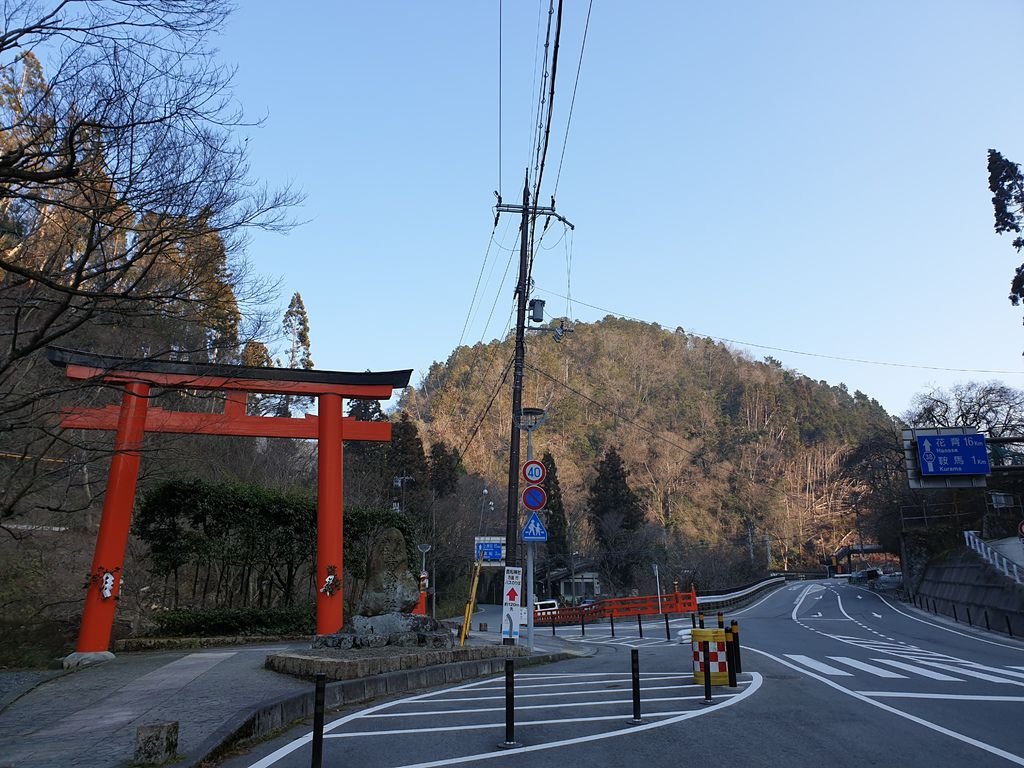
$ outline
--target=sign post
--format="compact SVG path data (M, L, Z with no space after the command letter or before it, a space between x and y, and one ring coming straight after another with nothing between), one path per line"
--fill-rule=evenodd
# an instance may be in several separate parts
M503 598L503 609L501 630L502 634L502 643L508 645L514 645L520 634L519 623L521 614L520 603L520 597L522 590L522 567L506 567L504 573Z
M534 558L536 541L546 542L549 535L535 510L524 527L522 534L523 541L527 544L527 574L528 590L527 613L527 643L530 650L534 649L534 597L535 583Z

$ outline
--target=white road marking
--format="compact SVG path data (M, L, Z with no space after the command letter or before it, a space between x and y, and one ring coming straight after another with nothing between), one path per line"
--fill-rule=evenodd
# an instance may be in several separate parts
M601 695L606 694L620 694L630 688L624 683L624 685L594 690L572 691L558 691L542 693L520 693L517 686L515 699L518 701L522 699L579 696ZM465 696L435 699L432 703L441 703L445 704L453 702L504 700L506 696L502 693L493 695L481 696ZM682 687L702 688L703 684L685 684L683 685L657 686L643 686L644 692L666 690L678 690Z
M984 643L1014 650L1020 652L1024 652L1024 648L1018 645L1011 645L1004 643L986 639L973 634L962 632L935 622L925 620L905 612L897 608L882 596L876 594L875 596L894 611L908 618L938 629L939 629Z
M906 663L894 660L873 658L872 661L883 664L939 681L952 682L964 682L959 678L953 677L937 672Z
M492 729L502 729L507 726L503 719L501 722L455 726L451 726L353 732L325 734L325 738L332 738L337 739L359 737L366 737L423 733ZM621 714L581 718L549 719L532 721L521 721L517 720L515 724L517 728L530 726L607 721L621 721L625 718ZM657 718L677 716L693 710L680 710L676 711L643 713L643 718Z
M934 731L945 735L994 755L1001 757L1017 765L1024 766L1024 757L1011 753L987 743L960 733L951 730L937 724L895 708L852 690L847 689L841 685L759 649L749 648L751 650L823 683L839 692L895 715L911 721Z
M839 656L829 656L830 659L883 678L902 679L906 679L906 676L849 657Z
M451 715L474 714L489 712L505 712L505 705L495 707L490 707L389 713L367 715L365 719L378 718L434 717L442 715ZM559 709L570 706L574 708L591 707L604 707L612 705L619 705L625 707L632 704L632 698L625 699L589 702L575 702L570 705L561 703L552 704L516 705L516 712L532 710ZM701 694L692 696L658 697L641 700L647 703L674 701L703 700L705 696ZM717 694L722 698L728 698L739 694ZM614 693L625 693L621 689Z
M964 667L932 661L918 660L919 663L932 667L944 670L994 683L1014 685L1024 687L1024 682L1004 678L988 674Z
M659 722L633 726L610 732L505 750L498 750L456 758L400 766L396 768L433 768L502 757L510 754L514 755L617 737L674 724L735 704L758 690L763 682L763 678L756 672L752 672L750 686L743 692L723 701L719 704L695 710ZM254 765L249 768L265 768L267 767Z
M873 612L872 611L872 615L873 617L881 619L883 615Z
M857 599L862 599L862 596L860 595L856 595Z
M638 732L663 727L704 715L735 704L758 691L763 683L763 677L757 672L750 672L750 681L745 689L728 697L722 696L712 705L686 711L680 714L640 725L631 725L609 732L505 750L495 750L490 752L398 767L403 768L433 768L498 758L506 755L532 752L634 734ZM419 701L456 690L463 690L483 684L494 683L495 677L440 691L434 691L380 704L345 716L325 725L324 730L325 737L333 737L328 732L356 720L395 706ZM291 742L253 764L248 768L269 768L283 758L311 742L312 732ZM589 673L590 676L600 676L602 673ZM614 719L623 719L621 715Z
M856 691L862 695L872 697L901 698L947 700L978 701L1007 702L1024 702L1024 696L1001 696L954 694L885 691Z
M802 664L825 674L832 676L852 676L852 674L845 671L803 655L795 654L786 654L787 657Z

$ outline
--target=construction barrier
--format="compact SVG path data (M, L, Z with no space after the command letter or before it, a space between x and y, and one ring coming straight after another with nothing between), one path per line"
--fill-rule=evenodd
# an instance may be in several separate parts
M705 665L711 670L711 684L716 685L727 685L729 681L728 666L728 659L725 630L716 628L701 629L691 629L691 639L693 655L693 677L696 684L703 684ZM708 645L708 653L706 659L701 645L706 641Z
M694 590L688 592L674 592L661 595L607 599L585 606L543 610L534 612L534 626L547 626L592 623L605 619L613 620L616 618L677 613L689 613L697 610L697 596Z

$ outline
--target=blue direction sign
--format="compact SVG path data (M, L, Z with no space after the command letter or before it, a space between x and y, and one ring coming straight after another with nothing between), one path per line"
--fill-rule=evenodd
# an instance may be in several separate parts
M979 434L965 434L963 435L938 435L916 436L921 476L976 475L985 475L991 473L984 436Z
M500 562L503 558L503 553L504 545L500 542L476 542L476 558L481 559L485 562Z
M525 488L522 494L521 498L523 506L532 511L538 511L545 507L547 499L546 493L543 487L531 485Z
M546 542L548 539L548 532L535 511L526 523L522 533L522 540L525 542Z

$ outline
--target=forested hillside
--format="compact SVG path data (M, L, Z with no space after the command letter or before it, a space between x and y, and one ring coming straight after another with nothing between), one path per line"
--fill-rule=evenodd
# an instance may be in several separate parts
M878 403L864 394L809 379L770 360L756 362L712 340L635 321L608 317L594 324L577 324L565 342L556 345L549 333L530 336L526 360L523 405L545 408L548 422L534 433L536 456L549 451L556 464L568 522L586 549L600 550L600 525L588 500L599 462L611 448L622 457L629 487L639 497L646 535L661 554L670 559L704 560L707 552L728 561L745 560L761 571L766 563L766 540L774 566L795 568L816 565L856 528L852 502L865 493L864 480L845 465L855 446L879 436L892 448L893 421ZM444 364L436 364L403 404L428 442L442 440L462 451L465 469L482 474L492 486L503 486L507 471L510 397L507 381L512 352L511 340L457 349Z

